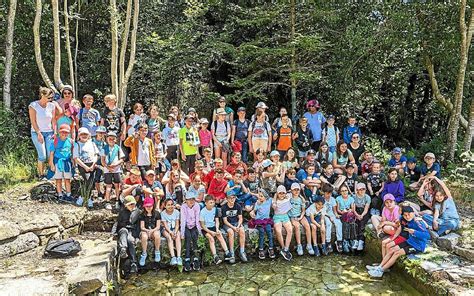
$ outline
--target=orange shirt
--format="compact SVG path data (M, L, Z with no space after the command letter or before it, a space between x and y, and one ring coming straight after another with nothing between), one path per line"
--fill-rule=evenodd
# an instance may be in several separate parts
M292 148L292 129L289 127L286 128L280 127L279 132L278 145L277 143L276 149L282 151L287 151L291 146Z

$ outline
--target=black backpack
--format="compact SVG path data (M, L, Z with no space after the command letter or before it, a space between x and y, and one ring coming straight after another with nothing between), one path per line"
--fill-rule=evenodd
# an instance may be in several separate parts
M70 256L74 256L82 250L79 242L71 238L70 238L66 240L53 240L49 242L45 250L44 255L49 257L58 258L62 258Z

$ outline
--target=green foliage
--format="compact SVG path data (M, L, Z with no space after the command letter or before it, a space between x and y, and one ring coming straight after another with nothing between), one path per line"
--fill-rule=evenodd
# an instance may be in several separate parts
M374 156L377 159L383 163L387 163L391 156L390 152L388 151L384 148L382 140L378 138L372 137L367 137L364 143L366 151L371 151Z
M209 265L212 261L213 257L210 251L208 240L205 236L200 236L199 235L197 244L199 252L201 253L201 256L203 264Z

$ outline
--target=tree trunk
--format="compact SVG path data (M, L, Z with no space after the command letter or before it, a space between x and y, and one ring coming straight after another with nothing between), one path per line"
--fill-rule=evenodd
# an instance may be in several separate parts
M297 106L296 105L296 91L297 83L296 79L294 75L296 71L296 49L294 43L295 34L296 28L296 7L295 0L291 0L290 15L291 30L290 33L290 39L292 43L291 70L290 76L291 84L291 109L292 119L295 119L297 114L296 113Z
M121 44L119 62L119 84L120 96L119 105L123 106L122 100L124 100L125 95L123 92L123 84L125 80L125 69L126 67L125 62L129 36L131 22L132 14L132 6L133 0L128 0L127 3L126 15L126 19L124 25L123 32L121 38Z
M75 96L77 99L77 93L75 84L74 71L74 67L72 53L71 48L70 37L69 22L68 1L64 0L64 26L66 41L66 48L68 59L69 71L69 75L70 83L73 88L75 94L74 98Z
M11 107L11 92L10 94L11 86L12 63L13 59L13 46L14 24L17 4L17 0L10 0L9 13L8 11L7 22L6 47L5 54L5 69L3 89L3 96L4 104L5 108L10 109Z
M469 129L465 131L464 139L464 143L463 147L465 152L471 150L473 134L474 134L474 96L472 99L471 97L470 109L468 123L469 121Z
M111 92L116 95L118 100L120 100L119 96L118 75L117 71L118 61L118 13L116 5L116 0L110 0L111 25L111 88L112 86Z
M78 81L77 76L78 78L78 65L77 61L79 45L79 21L80 17L76 17L75 32L75 43L74 64L74 79L75 79L74 83L75 87L74 90L76 94L76 96L79 92L79 88ZM81 10L81 4L82 0L78 0L77 3L77 14L80 14Z
M51 0L53 20L53 30L54 34L53 38L54 44L54 57L55 55L54 62L54 82L57 87L61 90L63 88L63 84L61 78L61 51L60 32L59 9L59 0Z
M34 43L35 57L38 68L41 76L45 84L56 92L58 91L49 77L44 67L41 54L40 33L40 26L42 14L42 0L36 0L36 5L35 10L36 10L34 23L33 25Z

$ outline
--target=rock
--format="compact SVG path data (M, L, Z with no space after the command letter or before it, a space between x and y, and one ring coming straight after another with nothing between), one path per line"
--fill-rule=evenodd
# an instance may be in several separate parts
M49 228L34 232L39 238L40 240L40 246L43 246L47 244L51 238L56 237L56 238L60 235L59 228L60 227L52 227L54 228Z
M462 257L471 261L474 261L474 250L469 248L464 248L459 246L455 246L454 249L454 253Z
M108 210L103 209L101 210L87 211L83 219L84 225L84 230L87 231L107 231L107 232L111 231L113 225L117 218L117 215Z
M0 220L0 241L2 241L8 239L13 238L19 235L20 233L20 229L18 225L14 223L2 220L1 222Z
M450 233L444 236L440 236L437 240L436 243L440 248L445 250L452 251L459 241L460 235L459 235L455 233Z
M0 245L0 258L4 258L28 251L38 246L40 242L39 238L33 233L29 231L29 233L22 234L15 238L13 241Z
M7 281L0 281L0 289L2 295L68 295L67 285L58 280L53 279L53 276L43 277L39 278L35 277L31 277L11 279Z
M83 207L64 207L63 206L62 211L60 218L60 222L63 227L67 229L80 224L84 217L87 211L87 209Z
M474 265L470 265L472 266L467 266L449 269L447 270L446 271L450 279L455 282L464 281L466 281L470 283L474 282Z
M51 213L38 214L32 215L33 219L22 219L17 222L20 229L20 233L32 232L42 230L48 228L58 227L60 225L60 221L59 217L55 214ZM19 220L23 217L18 217Z
M431 273L442 270L443 268L437 264L433 262L429 261L422 261L420 264L421 267L429 273L431 274Z
M209 296L214 296L219 289L220 288L219 284L215 283L206 283L204 284L203 284L198 287L199 293L200 295Z

